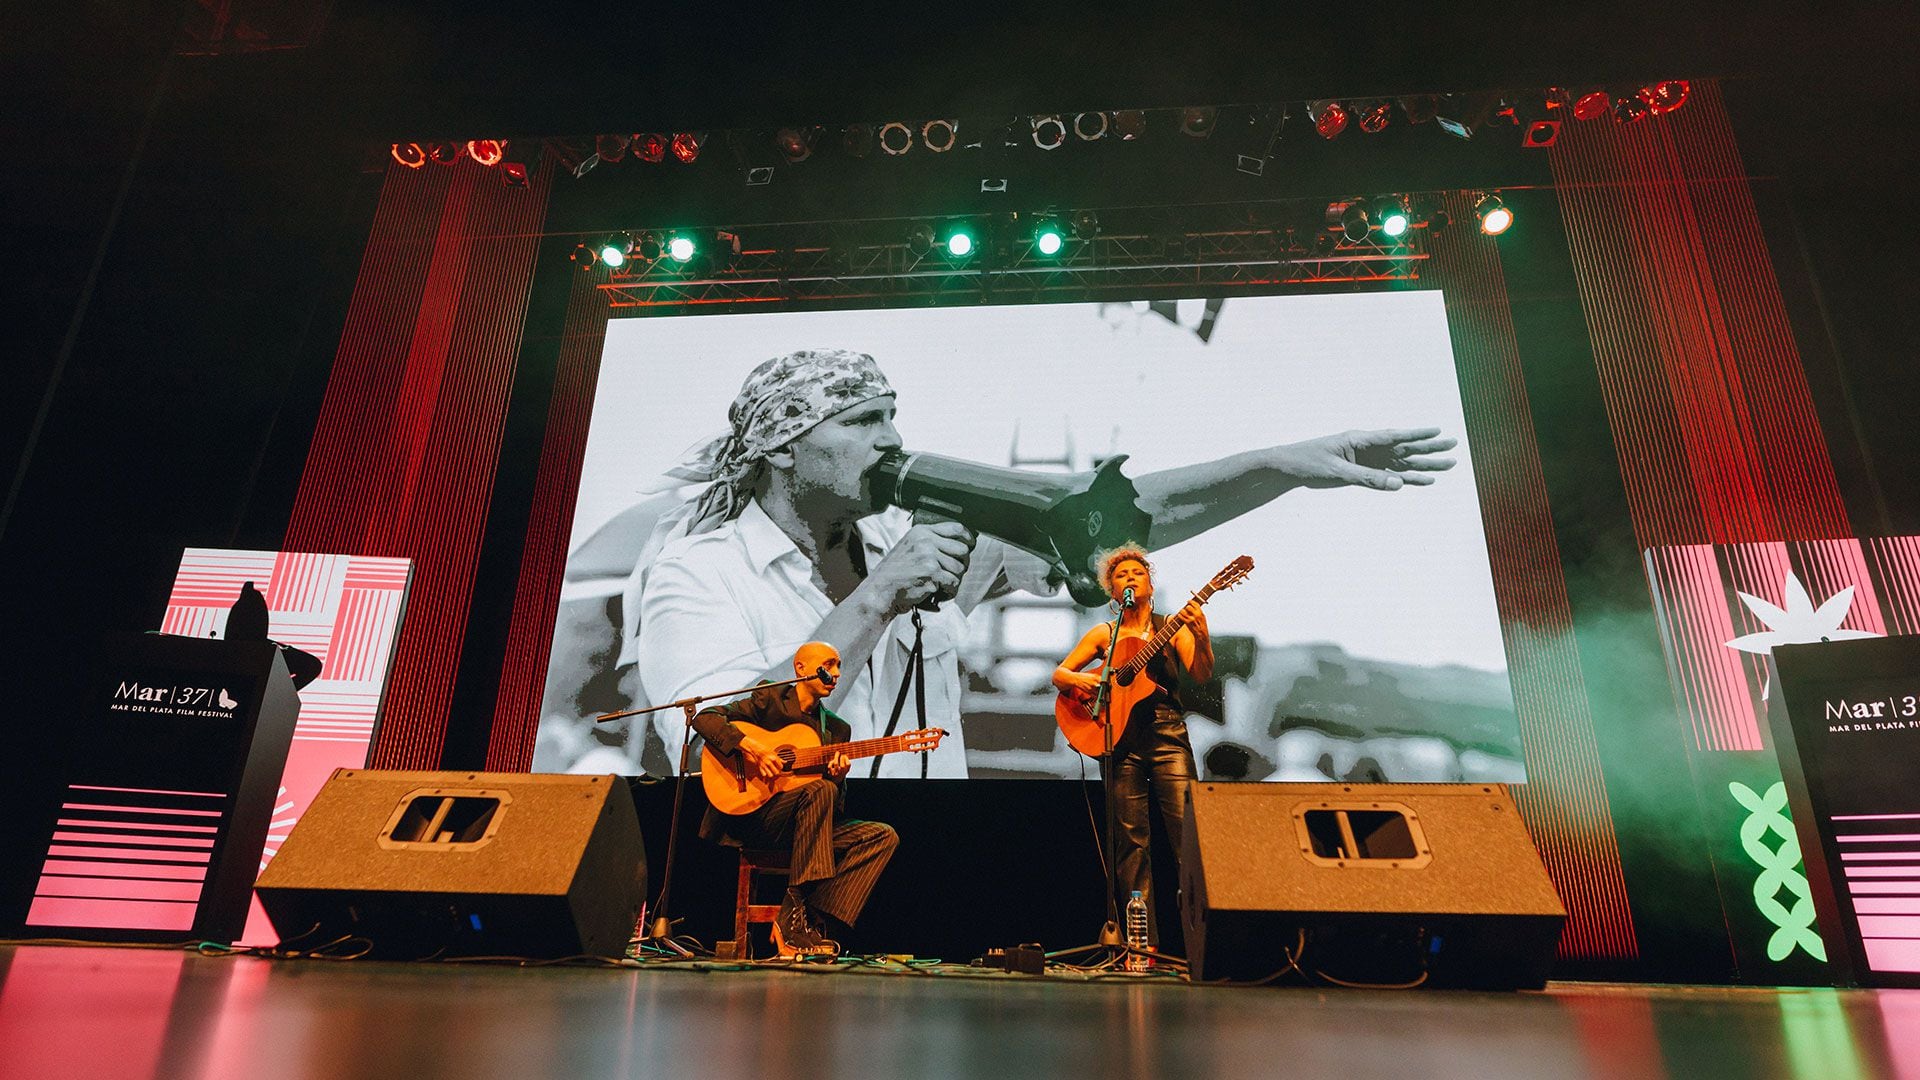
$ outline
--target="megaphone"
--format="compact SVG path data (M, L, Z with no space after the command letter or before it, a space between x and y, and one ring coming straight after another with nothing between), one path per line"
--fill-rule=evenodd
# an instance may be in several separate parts
M935 454L891 451L869 470L870 501L876 512L893 506L948 518L1037 555L1053 565L1050 582L1064 582L1075 602L1087 607L1101 606L1109 600L1093 564L1096 553L1130 543L1145 545L1152 517L1138 505L1137 488L1118 470L1126 455L1110 457L1089 473L1058 474L992 466Z

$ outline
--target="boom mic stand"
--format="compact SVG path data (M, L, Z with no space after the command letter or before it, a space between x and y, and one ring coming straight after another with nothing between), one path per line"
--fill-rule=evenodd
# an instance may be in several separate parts
M699 711L697 707L700 703L723 698L730 698L764 689L783 687L817 679L818 674L810 674L783 681L762 683L746 688L685 698L660 705L605 714L595 717L595 723L603 722L678 708L684 712L683 741L679 757L674 799L670 820L667 851L659 896L653 907L644 941L648 941L684 957L692 956L691 952L672 939L672 919L665 914L669 899L684 796L688 776L693 722Z

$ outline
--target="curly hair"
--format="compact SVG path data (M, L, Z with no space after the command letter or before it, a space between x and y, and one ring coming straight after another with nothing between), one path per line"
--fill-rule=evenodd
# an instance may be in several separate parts
M1153 566L1144 547L1129 542L1099 554L1099 560L1101 568L1100 578L1103 588L1111 589L1111 577L1118 565L1126 561L1137 561L1148 570L1150 576L1153 572Z

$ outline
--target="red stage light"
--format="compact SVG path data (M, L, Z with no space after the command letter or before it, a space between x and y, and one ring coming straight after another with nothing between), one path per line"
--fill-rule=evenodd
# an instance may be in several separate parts
M806 160L811 155L816 130L811 128L785 127L776 131L775 144L789 163L798 163Z
M1142 136L1146 128L1146 115L1143 110L1121 110L1114 113L1113 120L1113 130L1124 141L1132 141Z
M1637 93L1616 98L1612 106L1613 117L1616 123L1629 124L1643 119L1650 114L1650 106Z
M953 149L957 142L957 122L953 120L936 119L925 122L920 129L922 145L934 153L944 153Z
M504 159L506 144L504 140L480 139L466 142L466 153L481 165L491 167L499 165Z
M1211 134L1217 120L1217 110L1212 107L1188 107L1183 110L1179 128L1184 134L1197 138L1206 138Z
M1331 140L1343 132L1348 124L1349 117L1345 108L1337 101L1328 100L1309 103L1309 111L1313 118L1316 132L1324 138Z
M636 156L642 161L648 163L660 163L664 158L669 148L669 141L666 135L658 133L645 133L634 136L632 145Z
M501 166L500 174L503 185L509 187L524 187L528 185L528 177L527 164L520 162L506 162Z
M604 163L616 163L623 159L630 141L630 136L617 134L603 134L595 136L595 155Z
M1381 101L1365 107L1360 114L1359 126L1362 131L1369 134L1375 134L1385 129L1390 122L1392 105L1386 101Z
M703 141L698 133L680 132L674 134L670 141L670 149L674 157L682 163L690 164L698 159Z
M429 158L439 164L451 166L457 162L464 153L464 148L461 143L449 142L435 142L428 145L427 149Z
M1538 120L1530 123L1523 134L1522 147L1527 148L1544 148L1552 146L1557 139L1560 129L1560 122L1556 120Z
M1653 115L1662 115L1676 110L1685 104L1690 94L1690 82L1686 80L1665 80L1641 90L1638 96L1645 102Z
M1612 99L1605 90L1594 90L1580 96L1573 106L1573 114L1576 120L1587 121L1594 120L1606 115L1612 107Z
M417 169L422 167L426 163L427 157L424 149L417 143L392 143L391 155L396 162L406 167Z

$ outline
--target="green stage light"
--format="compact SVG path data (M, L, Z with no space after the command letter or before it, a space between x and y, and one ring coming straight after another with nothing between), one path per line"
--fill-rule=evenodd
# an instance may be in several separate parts
M682 236L674 236L667 243L666 250L669 257L680 263L685 263L691 260L694 256L696 249L695 243L690 237Z
M1494 236L1501 235L1510 228L1514 220L1513 212L1505 206L1502 200L1496 195L1487 195L1476 206L1476 213L1483 233Z
M956 258L964 258L970 255L974 250L975 242L971 233L964 228L957 228L948 234L945 243L946 248L949 255Z
M1410 226L1410 219L1406 209L1394 207L1387 211L1380 221L1380 227L1384 235L1390 238L1397 238L1403 236Z
M1051 256L1061 253L1064 243L1064 233L1058 225L1048 222L1036 229L1034 241L1035 247L1040 255Z

